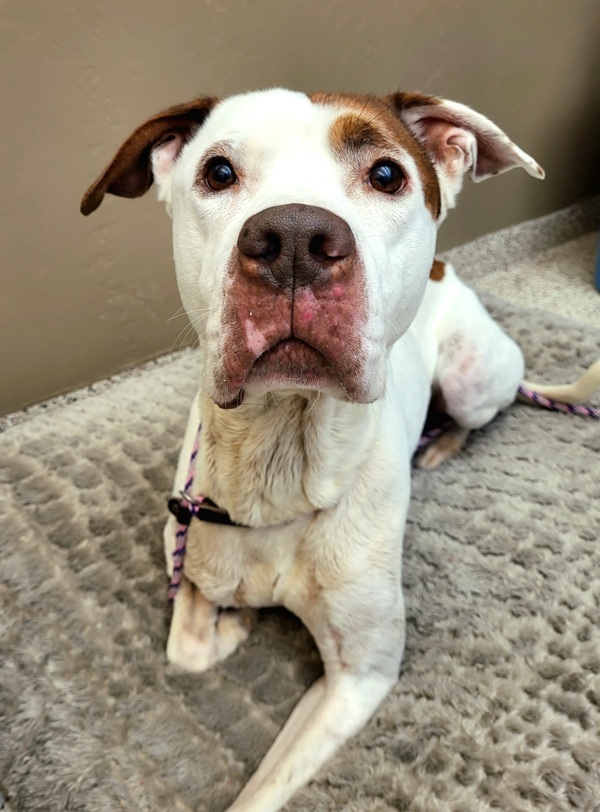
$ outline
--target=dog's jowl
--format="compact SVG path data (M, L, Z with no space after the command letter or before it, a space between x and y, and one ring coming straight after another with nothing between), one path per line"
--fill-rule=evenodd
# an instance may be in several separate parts
M326 673L303 697L231 810L277 811L343 743L366 723L397 679L404 643L401 549L410 487L410 467L433 391L457 425L453 436L430 447L423 464L432 465L457 452L469 430L484 425L514 400L523 374L522 354L448 265L433 264L437 228L454 204L466 174L477 181L518 166L541 179L543 170L488 119L461 104L413 93L398 93L382 98L269 90L221 100L205 97L168 109L145 122L128 138L83 198L82 213L91 214L108 194L139 197L154 183L173 221L174 257L183 303L199 337L197 379L200 387L191 407L173 494L186 493L177 518L168 519L164 537L167 570L176 588L167 654L171 661L188 670L203 671L231 654L249 636L257 607L283 605L299 616L314 636Z

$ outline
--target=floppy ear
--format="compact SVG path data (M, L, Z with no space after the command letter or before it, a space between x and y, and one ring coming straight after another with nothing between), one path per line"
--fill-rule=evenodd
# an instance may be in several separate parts
M475 182L520 166L533 176L542 179L545 173L538 163L517 146L490 120L466 106L455 102L415 93L394 93L386 98L386 102L412 133L423 145L438 174L443 202L442 219L448 209L453 208L465 175L469 174Z
M207 97L200 97L189 103L172 107L152 117L134 131L132 135L125 141L104 171L85 193L81 203L81 212L87 216L99 207L106 193L132 198L142 196L156 179L159 183L167 179L183 146L189 141L217 103L218 99Z

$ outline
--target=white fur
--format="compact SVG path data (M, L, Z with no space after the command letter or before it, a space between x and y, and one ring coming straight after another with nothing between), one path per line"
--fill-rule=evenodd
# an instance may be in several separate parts
M392 198L352 184L350 168L332 154L327 133L341 109L315 105L303 94L275 90L236 97L219 104L183 150L171 141L154 151L153 161L159 193L171 212L178 283L183 301L200 338L200 388L191 411L173 491L182 489L196 427L201 419L203 432L193 492L207 494L248 529L191 522L183 583L176 599L168 647L169 659L190 670L203 670L232 652L249 633L248 615L218 614L218 607L257 607L281 604L300 617L314 636L324 662L325 676L304 696L258 770L230 809L263 812L279 809L343 741L361 728L397 679L404 643L404 614L401 581L402 540L410 489L410 462L423 426L433 383L441 385L451 414L467 429L482 425L513 400L524 369L520 350L489 317L473 293L463 285L448 265L442 281L429 281L437 224L426 206L414 155L399 145L394 155L411 178L407 193ZM242 225L249 217L269 207L288 203L303 203L327 209L346 221L352 230L363 266L368 299L363 333L364 359L362 375L374 403L348 403L335 393L275 389L267 393L249 387L243 407L223 412L212 401L218 386L220 348L229 328L223 313L228 264ZM194 182L205 153L216 143L225 144L241 175L236 190L212 195L199 192ZM474 168L473 141L463 130L449 133L461 155L459 169L436 164L446 205L452 205L464 173ZM168 571L174 543L174 519L164 529ZM260 349L262 337L247 323L246 337Z

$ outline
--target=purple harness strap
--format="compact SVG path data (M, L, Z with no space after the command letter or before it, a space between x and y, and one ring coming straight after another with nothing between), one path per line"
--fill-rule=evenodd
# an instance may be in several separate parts
M199 448L202 428L200 424L191 454L187 477L180 501L171 499L168 505L177 518L175 548L173 552L173 571L169 586L168 597L170 601L174 599L180 586L183 570L188 529L191 517L202 518L202 510L206 503L214 504L204 495L192 497L190 493L195 473L195 463ZM600 419L600 409L587 406L564 403L547 398L521 385L517 393L541 407L550 410L575 415ZM423 434L417 446L417 451L421 450L442 434L454 426L455 422L449 417L444 422ZM234 524L225 511L217 508L224 520L219 523ZM180 507L184 504L185 521L181 521L181 510L172 509L173 501Z

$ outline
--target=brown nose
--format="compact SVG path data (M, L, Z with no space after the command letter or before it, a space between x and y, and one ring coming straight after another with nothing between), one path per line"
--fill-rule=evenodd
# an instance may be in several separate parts
M355 253L355 241L351 230L346 222L331 212L318 207L301 204L287 204L266 209L249 218L241 229L237 244L242 260L242 271L253 275L257 273L271 284L281 288L324 284L333 276L336 269L342 271L349 265L347 260Z

